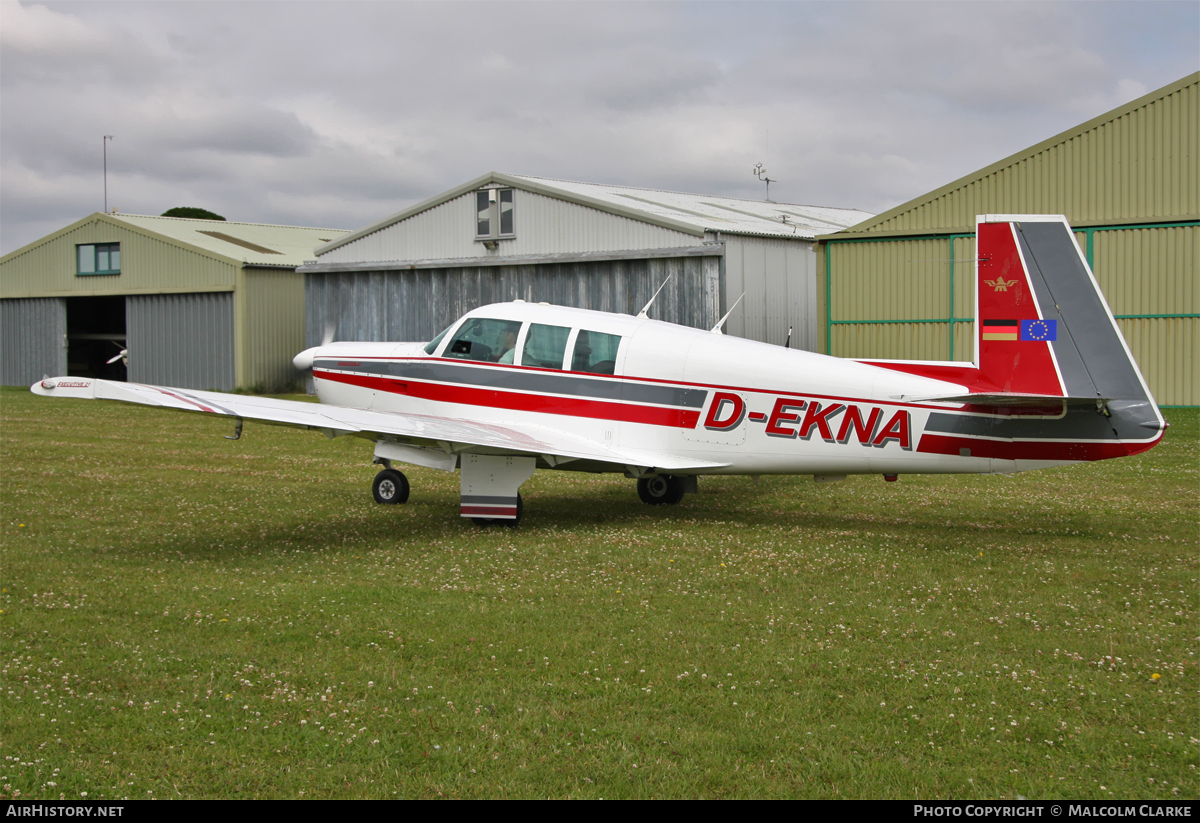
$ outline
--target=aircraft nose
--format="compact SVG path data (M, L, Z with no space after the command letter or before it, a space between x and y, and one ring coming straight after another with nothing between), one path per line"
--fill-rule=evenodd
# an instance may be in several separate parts
M297 354L293 359L293 363L296 369L302 371L306 371L311 369L315 358L316 347L305 350Z

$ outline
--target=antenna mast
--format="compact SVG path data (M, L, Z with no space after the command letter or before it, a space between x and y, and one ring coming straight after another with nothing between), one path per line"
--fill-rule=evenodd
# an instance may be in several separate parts
M766 184L766 202L772 202L769 198L769 187L772 182L778 182L780 181L770 179L767 175L767 172L762 163L757 163L753 171L753 173L758 179Z
M103 135L103 158L104 180L104 212L108 214L107 197L107 163L106 159L107 151L107 142L113 139L113 135Z

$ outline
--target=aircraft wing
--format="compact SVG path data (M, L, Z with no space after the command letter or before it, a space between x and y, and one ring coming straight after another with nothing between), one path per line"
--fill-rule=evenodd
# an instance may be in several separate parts
M717 468L729 465L642 449L600 447L590 440L544 426L520 424L491 424L466 419L346 408L315 403L84 378L46 378L30 388L35 394L52 397L111 400L257 421L262 423L323 431L330 437L351 434L374 440L392 439L451 452L526 454L555 458L551 463L579 460L597 461L614 465L682 472Z

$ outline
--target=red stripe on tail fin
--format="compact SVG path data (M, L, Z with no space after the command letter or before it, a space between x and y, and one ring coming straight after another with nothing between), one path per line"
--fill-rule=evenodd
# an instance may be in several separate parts
M975 330L979 369L984 380L1004 392L1056 396L1065 395L1049 342L1021 338L1019 331L1022 321L1042 319L1028 274L1023 264L1011 222L978 223L977 232L977 278L978 322Z

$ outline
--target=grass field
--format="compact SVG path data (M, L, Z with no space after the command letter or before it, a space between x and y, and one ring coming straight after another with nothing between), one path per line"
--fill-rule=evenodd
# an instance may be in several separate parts
M370 443L250 424L236 443L229 422L109 403L49 400L8 388L0 393L1 796L27 798L674 797L1197 798L1200 725L1198 658L1198 412L1176 409L1164 444L1140 457L1008 477L859 477L820 486L805 478L701 478L700 491L669 511L645 507L625 478L540 472L523 487L525 518L520 529L480 529L458 517L458 476L412 468L410 504L383 508L370 499Z

